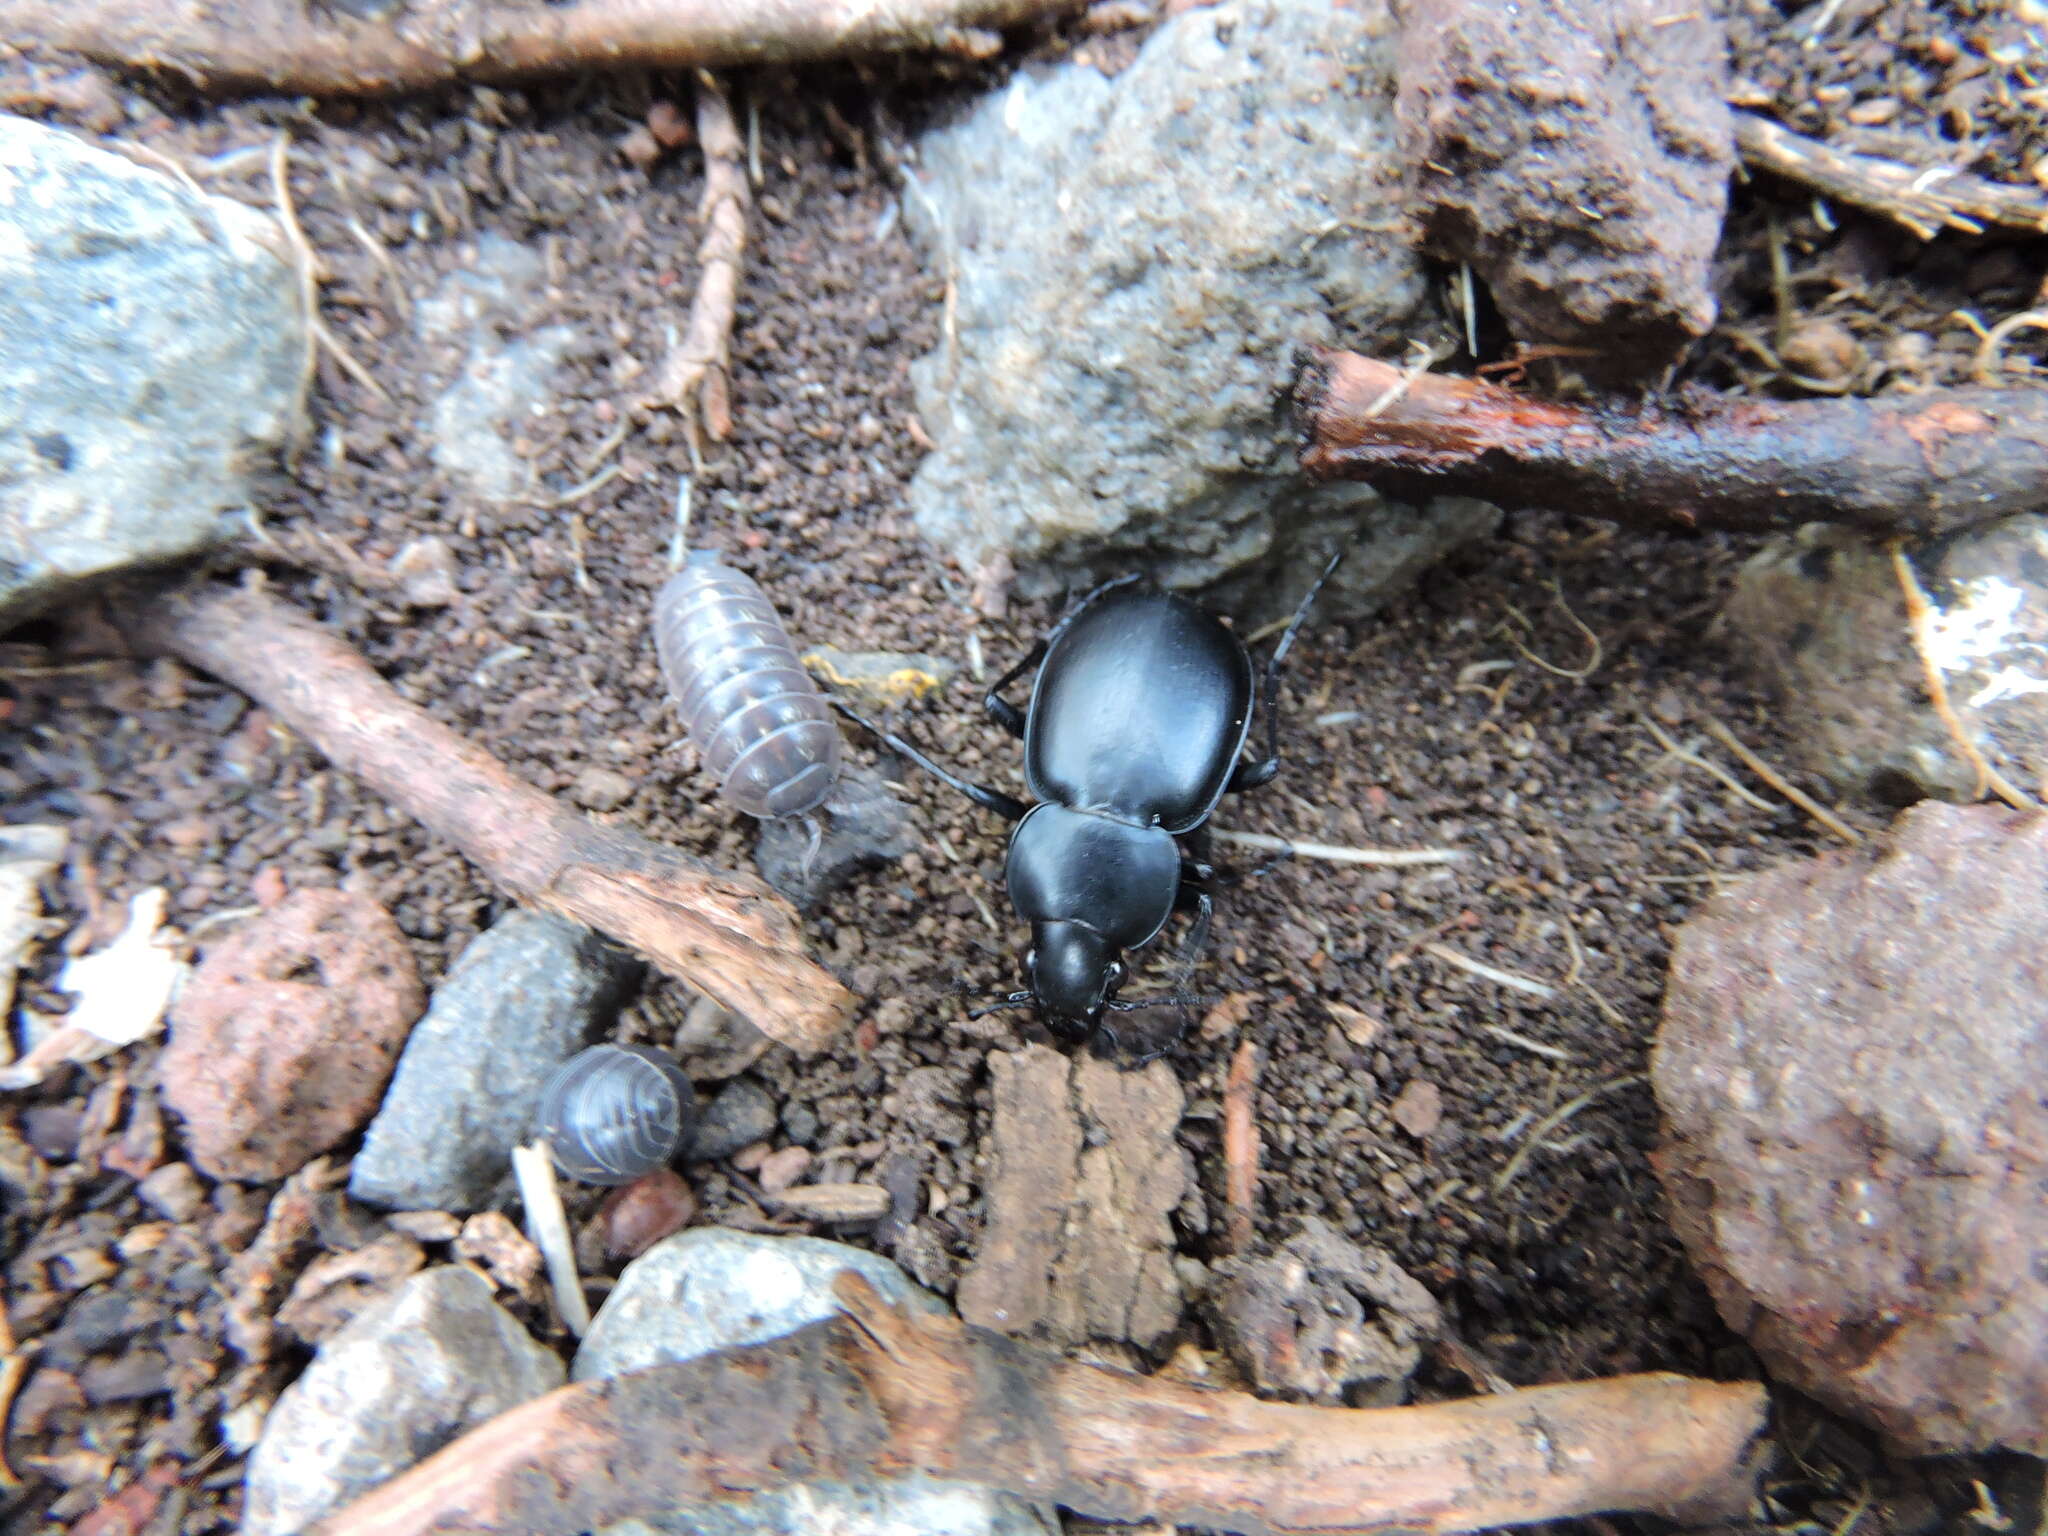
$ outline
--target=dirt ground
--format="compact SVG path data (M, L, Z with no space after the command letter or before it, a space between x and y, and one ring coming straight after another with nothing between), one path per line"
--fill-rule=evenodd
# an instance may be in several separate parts
M1174 1051L1202 1191L1182 1210L1183 1253L1213 1260L1222 1233L1221 1086L1240 1029L1263 1039L1261 1240L1279 1242L1309 1213L1388 1249L1445 1304L1461 1337L1516 1383L1665 1368L1727 1376L1753 1371L1667 1232L1649 1163L1657 1119L1644 1077L1672 928L1722 878L1825 846L1826 834L1709 745L1756 801L1673 755L1712 717L1780 761L1778 728L1715 643L1714 615L1748 543L1654 538L1515 508L1498 537L1457 556L1374 619L1312 625L1289 661L1280 780L1218 817L1228 827L1338 844L1458 848L1463 863L1403 872L1287 863L1227 890L1198 986L1254 999L1239 1029L1197 1030ZM693 291L699 158L686 149L646 175L620 158L618 141L674 82L591 81L392 104L174 105L130 128L225 193L268 205L262 155L233 153L290 129L299 217L332 273L324 313L387 399L322 362L315 437L240 557L360 649L408 696L549 791L598 764L634 781L622 821L719 863L749 868L754 824L714 803L663 702L647 625L687 451L678 424L660 415L607 446ZM921 456L906 370L936 342L940 294L894 220L887 148L978 86L910 67L738 77L740 98L758 108L762 178L735 339L734 435L695 476L696 533L762 582L806 643L936 653L963 670L911 725L963 773L1016 784L1015 745L983 723L967 635L995 672L1054 617L1029 603L993 622L909 525L902 491ZM96 660L90 639L42 625L0 646L0 795L6 820L68 823L75 849L54 910L82 944L143 887L166 885L178 923L217 935L246 916L257 870L375 893L412 940L429 983L503 906L462 858L341 776L238 695L174 665ZM84 1386L74 1399L47 1383L7 1442L29 1483L0 1505L9 1530L54 1531L160 1461L186 1474L148 1529L199 1534L233 1527L241 1468L214 1429L230 1371L215 1275L271 1191L222 1186L177 1242L114 1246L152 1215L97 1153L153 1112L154 1045L23 1094L0 1120L8 1315L17 1338L50 1345ZM813 1061L773 1051L753 1070L809 1145L864 1178L908 1152L937 1192L917 1278L949 1293L980 1225L989 1052L1030 1032L1015 1013L970 1022L957 991L1014 987L1021 944L1000 893L1002 830L989 816L883 758L922 820L921 852L840 892L807 920L815 949L863 998L854 1029ZM1722 258L1723 322L1680 381L1760 391L1899 388L1968 381L1982 324L2037 302L2042 242L1911 235L1764 183L1738 187ZM1737 8L1738 75L1753 101L1812 133L1886 114L1882 129L2014 181L2048 149L2048 119L2009 68L1956 76L2005 7L1849 3L1807 49L1814 13ZM413 335L406 311L490 231L543 252L548 286L532 324L567 322L585 336L517 450L533 472L530 494L488 505L443 479L415 433L456 359ZM1954 1463L1896 1482L1860 1434L1788 1402L1778 1528L1863 1531L1932 1529L1971 1506L1970 1478L2029 1488L2016 1464ZM447 609L407 609L370 581L410 539L437 534L455 550L461 599ZM777 1227L729 1170L691 1169L706 1221ZM622 1037L666 1043L690 999L664 980L629 1008ZM890 1090L921 1066L952 1073L969 1132L953 1144L943 1112ZM23 985L29 1006L58 1012L54 952ZM103 1354L78 1322L86 1292L119 1298L95 1312ZM1432 1363L1423 1394L1470 1390ZM1134 42L1086 42L1111 67ZM388 271L350 230L353 219L389 254ZM1506 985L1443 954L1521 978Z

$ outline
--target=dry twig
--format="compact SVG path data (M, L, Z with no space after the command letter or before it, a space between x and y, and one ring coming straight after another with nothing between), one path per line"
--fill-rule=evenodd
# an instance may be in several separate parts
M1297 386L1297 404L1307 435L1301 466L1312 479L1359 479L1420 495L1472 494L1518 506L1547 506L1624 523L1667 529L1777 530L1816 520L1848 524L1880 536L1941 534L2038 507L2048 499L2048 390L1934 389L1909 396L1782 401L1690 394L1673 404L1587 408L1538 400L1479 381L1436 374L1420 375L1392 409L1365 414L1403 374L1396 366L1347 352L1313 349Z
M494 758L401 697L346 645L256 587L234 590L202 582L168 590L118 615L140 648L181 658L257 699L341 767L462 851L494 882L523 900L605 932L792 1048L815 1051L828 1041L850 1014L852 998L835 979L807 958L797 918L786 902L753 878L711 867L646 840L625 827L594 823L519 780Z
M1230 1252L1249 1253L1255 1232L1257 1190L1261 1149L1256 1119L1256 1091L1260 1052L1256 1040L1244 1039L1236 1048L1228 1073L1223 1100L1223 1138L1226 1178L1226 1235Z
M799 1481L863 1479L914 1472L979 1483L1111 1521L1152 1519L1245 1532L1460 1531L1610 1510L1649 1510L1690 1524L1742 1512L1756 1491L1755 1445L1766 1424L1763 1388L1658 1374L1536 1388L1425 1406L1363 1410L1284 1404L1071 1362L949 1319L889 1309L855 1273L836 1282L846 1313L770 1342L557 1390L494 1419L316 1527L313 1536L421 1536L435 1530L563 1536L703 1499L732 1499Z
M1894 541L1889 553L1903 597L1913 647L1921 665L1929 700L1959 752L1972 767L1976 776L1971 799L1981 799L1988 788L2013 807L2024 810L2038 809L2038 805L2003 776L1984 755L1953 705L1939 662L1935 658L1930 635L1933 608L1901 545Z
M591 1317L576 1265L573 1244L546 1143L538 1141L512 1148L512 1165L526 1217L529 1237L544 1258L558 1313L571 1334L580 1339L589 1331Z
M2038 233L2048 233L2048 199L2039 188L2003 184L1944 167L1918 168L1872 156L1840 151L1755 114L1739 111L1734 114L1738 150L1746 164L1789 179L1820 194L1887 217L1927 241L1945 228L1981 235L1989 225Z
M1840 839L1852 845L1861 842L1861 835L1812 797L1790 782L1744 744L1718 720L1707 717L1703 720L1704 728L1770 786Z
M1010 27L1077 8L1080 0L574 0L556 5L515 0L412 0L395 16L336 5L309 9L301 0L239 0L233 5L164 5L154 0L0 0L0 32L11 44L75 51L103 64L165 72L205 92L272 91L284 94L351 95L421 91L454 83L508 81L591 70L673 70L930 49L986 54L992 42L983 29Z
M746 213L750 200L743 145L724 91L708 72L698 72L697 129L706 164L706 181L698 211L705 230L698 250L699 278L684 333L665 361L648 404L674 409L688 417L699 412L704 430L713 442L723 442L731 432L728 362L741 260L746 240ZM696 441L694 421L690 429L693 449Z

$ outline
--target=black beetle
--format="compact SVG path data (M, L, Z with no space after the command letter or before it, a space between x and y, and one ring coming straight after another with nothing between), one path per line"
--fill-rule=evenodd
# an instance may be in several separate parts
M1116 1046L1104 1014L1188 1001L1178 996L1122 1001L1116 995L1126 975L1122 955L1155 939L1175 909L1196 910L1182 980L1205 936L1212 907L1207 821L1223 793L1252 789L1271 781L1280 765L1276 707L1280 664L1339 556L1332 559L1308 591L1267 664L1261 706L1267 717L1267 752L1247 759L1254 676L1247 646L1220 621L1180 596L1142 586L1134 574L1094 590L984 695L992 719L1024 742L1026 783L1036 805L952 774L899 736L845 711L871 732L984 807L1016 822L1006 861L1007 894L1033 935L1026 961L1029 988L1003 997L998 1008L1034 1003L1049 1028L1067 1038ZM1036 666L1028 712L1003 699L1002 691Z

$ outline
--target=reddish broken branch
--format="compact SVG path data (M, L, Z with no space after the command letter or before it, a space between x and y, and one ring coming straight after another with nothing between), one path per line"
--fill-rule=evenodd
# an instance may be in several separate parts
M596 824L519 780L497 760L401 697L346 645L257 588L229 589L201 582L170 590L120 616L137 644L177 657L243 690L290 725L335 763L465 853L491 880L531 904L560 914L615 938L793 1048L814 1051L846 1021L853 999L831 975L807 958L796 916L783 900L751 877L712 868L620 827Z
M1646 1374L1417 1407L1359 1410L1280 1404L1070 1362L945 1318L896 1312L853 1274L837 1282L847 1313L772 1342L561 1389L501 1415L315 1528L313 1536L423 1536L432 1530L563 1536L705 1499L732 1499L793 1482L923 1473L992 1486L1108 1521L1152 1519L1254 1533L1361 1531L1455 1532L1611 1510L1645 1510L1692 1522L1741 1513L1753 1497L1767 1399L1761 1387Z
M1315 349L1302 372L1295 397L1306 435L1301 468L1314 479L1357 479L1416 494L1471 494L1517 506L1551 507L1636 525L1762 531L1817 521L1844 523L1880 536L1933 536L2048 503L2048 390L1950 389L1884 398L1781 402L1690 394L1674 405L1587 408L1538 400L1467 378L1409 372L1353 353Z
M982 53L999 43L976 29L1007 27L1075 8L1078 0L577 0L561 5L532 0L412 0L392 14L356 16L349 7L307 5L304 0L239 0L234 4L164 4L159 0L0 0L0 35L13 45L71 50L108 65L163 71L206 91L260 90L321 95L418 91L452 83L505 81L590 69L680 69L929 49Z

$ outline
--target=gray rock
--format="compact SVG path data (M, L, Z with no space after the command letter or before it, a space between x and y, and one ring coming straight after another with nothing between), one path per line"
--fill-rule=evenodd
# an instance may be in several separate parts
M638 964L590 931L550 915L515 909L470 943L433 994L431 1005L408 1039L385 1099L352 1166L349 1191L359 1201L391 1208L470 1211L482 1208L509 1167L510 1149L532 1135L542 1085L554 1068L581 1049L617 1005Z
M889 1301L938 1313L944 1305L908 1281L897 1267L870 1253L818 1239L756 1235L718 1228L698 1228L666 1239L627 1268L593 1323L571 1367L574 1380L589 1380L778 1337L839 1311L830 1285L847 1268L859 1272ZM605 1528L604 1536L978 1536L1055 1536L1059 1522L1014 1498L979 1487L914 1476L858 1484L819 1482L776 1490L745 1503L687 1506L655 1519L627 1521Z
M1898 581L1889 554L1849 531L1815 524L1772 540L1743 567L1721 622L1732 648L1777 698L1796 765L1822 777L1838 791L1896 805L1927 797L1963 802L1976 798L1976 777L1925 696L1923 669L1912 644ZM1917 578L1935 606L1932 651L1941 666L1950 700L1981 751L2007 777L2031 787L2048 757L2048 515L2022 515L1965 532L1914 555Z
M808 910L861 872L898 861L918 844L911 809L892 792L880 774L862 765L848 763L827 801L809 816L779 818L763 821L755 852L756 865L765 881L802 910Z
M1221 585L1218 601L1260 618L1290 609L1330 547L1354 548L1328 597L1332 607L1364 612L1456 543L1490 530L1499 514L1484 503L1445 498L1418 510L1357 484L1307 487L1295 471L1297 441L1283 402L1301 343L1339 344L1393 356L1425 328L1426 278L1402 231L1392 108L1393 41L1384 5L1333 0L1228 0L1169 19L1114 81L1085 64L1024 73L958 123L925 136L903 209L950 288L941 348L914 369L920 420L939 445L914 480L910 497L923 535L970 567L1013 561L1027 595L1144 567L1172 587Z
M774 1101L762 1087L748 1079L734 1079L714 1097L692 1134L686 1154L690 1162L717 1161L771 1135L779 1122Z
M291 1536L326 1513L429 1455L477 1423L564 1383L560 1359L533 1340L515 1319L493 1300L489 1282L463 1266L439 1266L410 1277L388 1301L362 1313L322 1345L315 1360L276 1402L248 1464L243 1536Z
M228 538L257 497L255 477L300 426L306 334L294 270L281 234L268 216L226 198L198 196L165 174L36 122L0 114L0 630L55 605L84 582L136 566L174 561Z
M512 440L534 405L547 399L549 377L579 339L574 328L557 324L523 335L545 283L545 265L540 252L490 232L480 236L470 265L449 275L415 311L415 329L424 342L450 344L463 350L450 384L434 403L424 424L438 468L484 500L505 500L526 490L531 467L513 451Z

